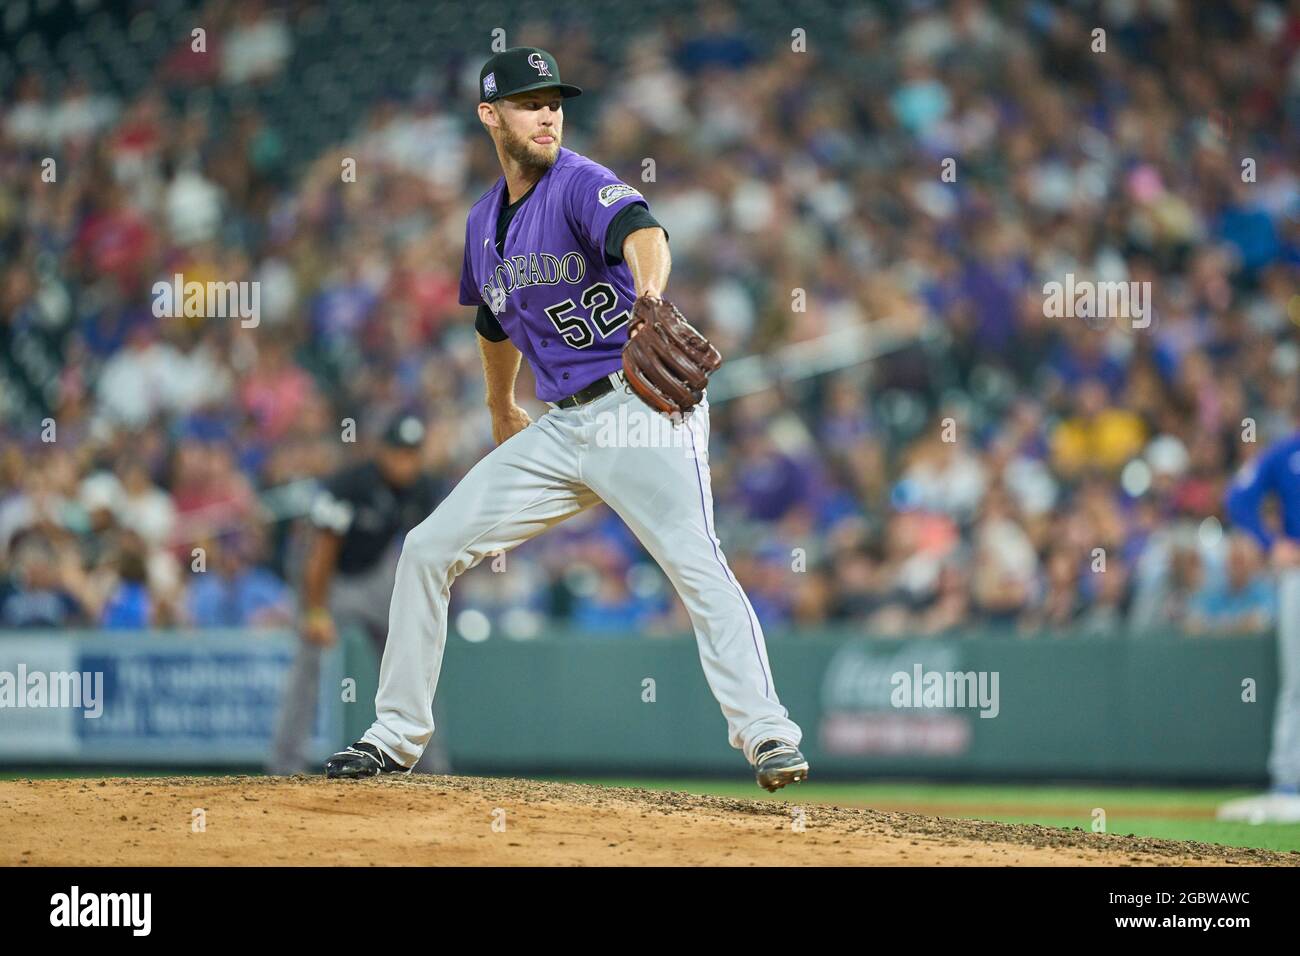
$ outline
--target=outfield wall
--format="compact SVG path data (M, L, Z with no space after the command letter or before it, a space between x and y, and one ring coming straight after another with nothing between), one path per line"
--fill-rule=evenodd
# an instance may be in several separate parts
M1198 639L1159 634L1138 639L1020 638L981 634L942 640L872 640L828 632L809 637L769 639L769 654L781 699L805 731L803 746L820 776L1032 777L1254 782L1263 781L1277 670L1271 637ZM438 689L451 759L460 772L735 773L740 757L727 745L725 722L705 683L693 639L598 638L557 634L537 642L451 640ZM6 707L0 685L0 762L258 765L265 754L296 638L289 634L109 635L0 635L0 683L21 664L31 670L103 673L102 713L92 720L69 708ZM372 720L377 665L364 639L350 635L326 657L313 753L321 754L357 736Z
M769 654L781 700L805 730L803 748L820 775L1025 776L1263 781L1275 688L1274 641L1270 638L1194 639L1157 635L1141 639L1015 638L974 635L958 640L890 641L825 637L769 640ZM451 645L438 690L447 706L452 759L463 769L526 770L564 767L581 771L628 770L712 772L734 768L738 757L726 743L726 725L705 683L693 641L603 641L588 638L525 644L494 642ZM990 706L904 706L920 667L923 705L930 674L982 674ZM957 682L945 704L960 703Z
M141 766L260 766L264 760L298 640L293 633L226 631L145 634L24 632L0 634L0 763L27 765L54 764ZM318 758L329 754L344 734L346 714L338 692L345 668L345 647L360 644L356 637L327 655L322 663L321 698L308 750ZM373 699L373 676L367 694Z

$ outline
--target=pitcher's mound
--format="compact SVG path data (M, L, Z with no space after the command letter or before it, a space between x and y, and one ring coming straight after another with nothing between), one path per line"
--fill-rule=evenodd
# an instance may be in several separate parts
M787 802L718 798L681 793L491 778L416 775L357 781L329 781L316 777L186 777L89 780L24 780L0 783L0 864L5 865L809 865L1154 865L1211 864L1294 865L1294 856L1261 850L1123 836L799 803L798 786L781 791Z

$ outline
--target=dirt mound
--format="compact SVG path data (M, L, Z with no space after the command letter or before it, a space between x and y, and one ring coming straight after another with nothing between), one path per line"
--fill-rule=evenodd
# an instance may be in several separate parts
M1057 829L798 803L797 787L789 790L789 802L740 800L689 794L508 779L422 775L342 782L313 777L190 777L0 782L0 865L805 865L1294 865L1300 857L1268 851Z

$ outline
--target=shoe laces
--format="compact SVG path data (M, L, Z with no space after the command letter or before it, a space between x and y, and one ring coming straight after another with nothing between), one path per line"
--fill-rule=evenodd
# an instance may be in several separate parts
M348 746L342 753L361 755L366 757L375 762L382 768L384 764L382 756L378 751L378 748L374 748L376 752L372 752L367 749L361 749L362 744Z
M757 754L755 765L760 766L772 758L778 756L793 756L798 754L798 750L792 744L777 741L777 745ZM760 750L770 742L766 742L760 745Z

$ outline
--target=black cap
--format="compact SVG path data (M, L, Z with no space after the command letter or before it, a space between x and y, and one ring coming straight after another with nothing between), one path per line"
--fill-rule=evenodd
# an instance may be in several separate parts
M419 418L412 414L398 414L388 425L384 433L383 440L384 444L391 447L406 448L418 448L422 447L425 435L425 426Z
M563 97L579 96L582 91L579 87L561 83L557 61L550 53L535 47L514 47L496 54L485 63L480 73L480 101L491 102L518 93L556 86Z

